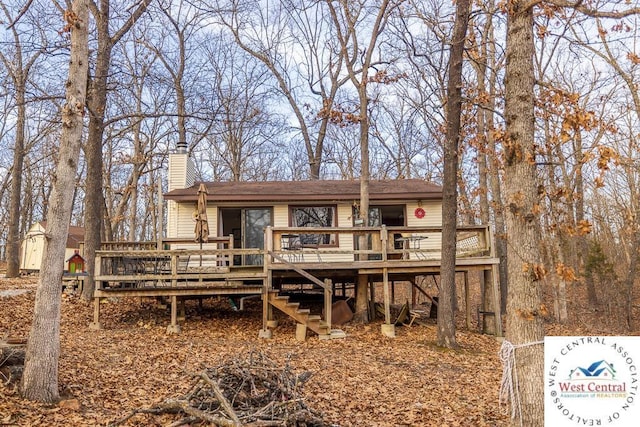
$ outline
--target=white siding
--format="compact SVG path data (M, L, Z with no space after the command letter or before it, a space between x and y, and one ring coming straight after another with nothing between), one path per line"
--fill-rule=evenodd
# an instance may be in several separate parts
M338 225L342 227L353 227L353 221L352 217L353 213L351 204L339 204L338 207ZM347 234L340 234L339 239L339 246L340 250L354 250L354 240L353 235Z
M352 216L352 204L339 204L337 207L337 225L341 227L350 227L353 225Z
M407 216L407 226L442 226L442 201L428 201L421 203L421 207L417 202L410 202L406 204ZM415 210L420 207L425 210L425 215L422 219L415 217Z
M194 185L195 179L195 167L192 159L185 153L174 153L169 154L168 177L168 190L171 191L175 189L183 189Z
M40 270L44 246L44 229L39 223L35 223L29 230L21 244L20 263L20 269L27 270Z
M289 227L289 206L285 204L282 204L273 206L273 227Z
M172 200L167 200L167 225L166 238L176 238L177 236L178 205L174 200Z
M195 183L195 165L192 158L191 157L187 157L186 164L186 169L185 184L184 182L185 188L192 187Z
M195 237L195 223L193 219L193 214L196 209L196 205L194 202L180 203L173 201L168 201L168 223L167 238L184 238L189 239ZM209 228L209 236L218 236L218 208L215 206L207 206L207 216Z
M169 153L168 176L168 191L179 189L183 189L193 185L195 174L194 165L192 159L185 153ZM185 237L186 222L191 220L191 216L193 209L177 202L172 200L167 200L167 238L176 238ZM193 229L190 234L193 235Z
M407 226L442 226L442 201L429 201L421 203L421 207L417 202L411 202L406 204L407 216ZM441 240L441 233L418 233L427 238L415 244L421 249L426 249L430 251L424 255L428 258L440 258ZM415 212L420 206L425 212L425 216L421 219L416 217ZM416 254L411 254L411 260L416 258Z

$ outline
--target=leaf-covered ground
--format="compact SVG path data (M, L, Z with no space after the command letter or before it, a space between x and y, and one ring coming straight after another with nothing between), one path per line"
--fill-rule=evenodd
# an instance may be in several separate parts
M65 292L62 300L60 386L64 400L55 406L45 406L23 400L12 387L0 385L0 425L21 426L91 426L106 425L122 419L136 409L152 407L168 399L184 395L193 383L192 374L235 357L258 351L301 372L311 371L312 375L303 388L306 405L321 414L327 423L342 426L507 426L507 417L498 405L498 392L502 369L497 355L500 345L493 337L460 328L456 336L462 350L448 351L435 347L436 332L435 323L396 328L396 339L384 338L380 332L380 321L367 325L347 325L342 327L348 336L343 340L322 341L310 334L305 343L295 341L295 323L283 317L271 340L260 340L257 335L261 325L261 302L250 300L245 311L234 311L225 299L207 299L201 309L196 301L187 302L187 319L180 334L166 334L169 312L152 300L134 298L108 301L102 307L102 331L89 330L88 325L92 318L92 306ZM0 339L10 337L27 337L31 322L36 283L34 278L0 279ZM137 414L123 425L169 426L180 416ZM28 292L16 295L15 289L22 289Z

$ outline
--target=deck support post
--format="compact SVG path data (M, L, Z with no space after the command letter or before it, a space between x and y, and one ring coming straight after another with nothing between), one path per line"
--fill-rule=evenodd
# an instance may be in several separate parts
M469 281L468 274L468 270L463 271L464 284L464 288L465 310L465 322L467 330L471 330L471 315L470 296Z
M263 306L262 315L262 328L259 332L259 338L269 339L272 338L272 332L269 328L269 324L271 323L272 313L271 306L269 302L269 293L270 273L267 278L263 280L262 299Z
M177 297L178 296L175 295L171 296L171 323L167 328L167 333L179 333L180 331L180 327L177 322Z
M265 276L263 280L262 293L263 311L262 328L259 332L259 338L268 339L272 339L272 332L269 328L269 324L271 323L273 316L271 305L269 301L269 295L272 285L272 272L270 266L272 259L271 255L273 252L273 230L271 226L269 226L265 229L264 244L265 252L263 260L263 265Z
M492 265L489 271L488 269L486 275L490 279L486 285L490 283L493 287L493 297L494 313L495 329L496 337L503 337L502 330L501 305L500 296L500 287L499 280L498 265Z
M307 325L301 323L297 323L296 326L296 340L300 342L304 342L306 341L307 329Z
M332 279L325 279L324 282L325 286L324 293L324 305L325 321L328 327L329 333L331 335L332 319L332 302L333 304Z
M180 299L178 303L178 307L177 320L180 321L186 321L186 308L185 306L186 304L184 299Z
M384 267L383 270L383 291L384 301L385 321L383 325L382 323L381 330L382 334L390 338L395 338L395 325L391 323L390 306L390 291L389 286L390 286L388 274L388 268Z
M374 321L376 316L375 311L375 299L376 301L375 292L375 283L372 281L368 280L369 294L369 298L368 311L369 321Z
M99 321L100 311L100 298L95 296L94 301L94 321L89 324L89 329L92 330L98 330L102 329L102 328Z
M413 282L409 281L410 285L412 300L412 306L410 307L414 308L417 304L417 291L416 286L418 286L414 283L417 283L416 277L414 277L414 281Z
M395 304L395 281L391 281L391 303L394 304Z

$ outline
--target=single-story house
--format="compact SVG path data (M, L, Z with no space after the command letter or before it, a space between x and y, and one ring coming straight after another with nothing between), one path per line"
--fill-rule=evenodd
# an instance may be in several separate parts
M390 289L395 281L406 281L417 288L415 277L440 274L441 265L442 187L419 179L372 180L369 185L369 225L364 228L359 216L360 182L356 180L271 181L267 182L195 182L195 164L184 149L169 155L168 176L166 235L151 248L133 250L138 242L128 242L119 250L111 249L97 252L96 284L93 328L99 328L100 298L127 296L171 297L171 324L167 331L178 332L177 311L178 298L214 295L261 296L263 303L263 326L259 336L268 337L274 307L325 337L337 337L331 327L332 302L338 289L345 298L347 288L356 283L382 283L384 290L385 322L382 333L393 336L393 326L390 316ZM483 270L498 296L494 271L499 261L494 255L488 226L468 226L457 229L457 271ZM322 317L289 301L289 290L294 289L313 292L322 289L324 304ZM500 312L494 314L496 331L501 332ZM196 230L208 230L208 237L196 236ZM467 319L470 324L470 307L467 301ZM500 307L497 298L493 306Z
M267 226L278 227L358 227L358 208L360 197L360 182L356 180L310 180L306 181L235 182L206 182L208 224L211 236L226 236L233 235L235 248L264 248L264 230ZM442 225L442 187L419 179L402 179L398 180L371 180L369 193L370 203L369 226L408 227L438 227ZM169 159L169 191L164 196L167 201L167 239L193 239L198 197L198 189L201 183L195 182L192 161L185 153L173 153ZM347 234L299 234L293 242L283 241L280 245L297 245L301 247L313 247L318 251L353 250L358 240ZM441 246L440 233L425 234L421 245L435 250ZM341 261L335 253L322 257L323 261ZM257 259L246 257L244 264L256 263Z

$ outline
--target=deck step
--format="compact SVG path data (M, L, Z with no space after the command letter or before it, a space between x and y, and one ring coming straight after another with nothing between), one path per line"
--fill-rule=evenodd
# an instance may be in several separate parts
M333 329L327 334L320 334L318 339L325 340L338 339L342 339L346 338L346 333L343 331L339 329Z
M316 314L311 314L310 309L303 308L299 308L300 304L299 302L289 302L289 297L280 295L275 291L269 293L268 300L271 305L288 315L297 322L305 325L314 332L320 335L327 336L331 336L327 323L323 321L321 316Z

